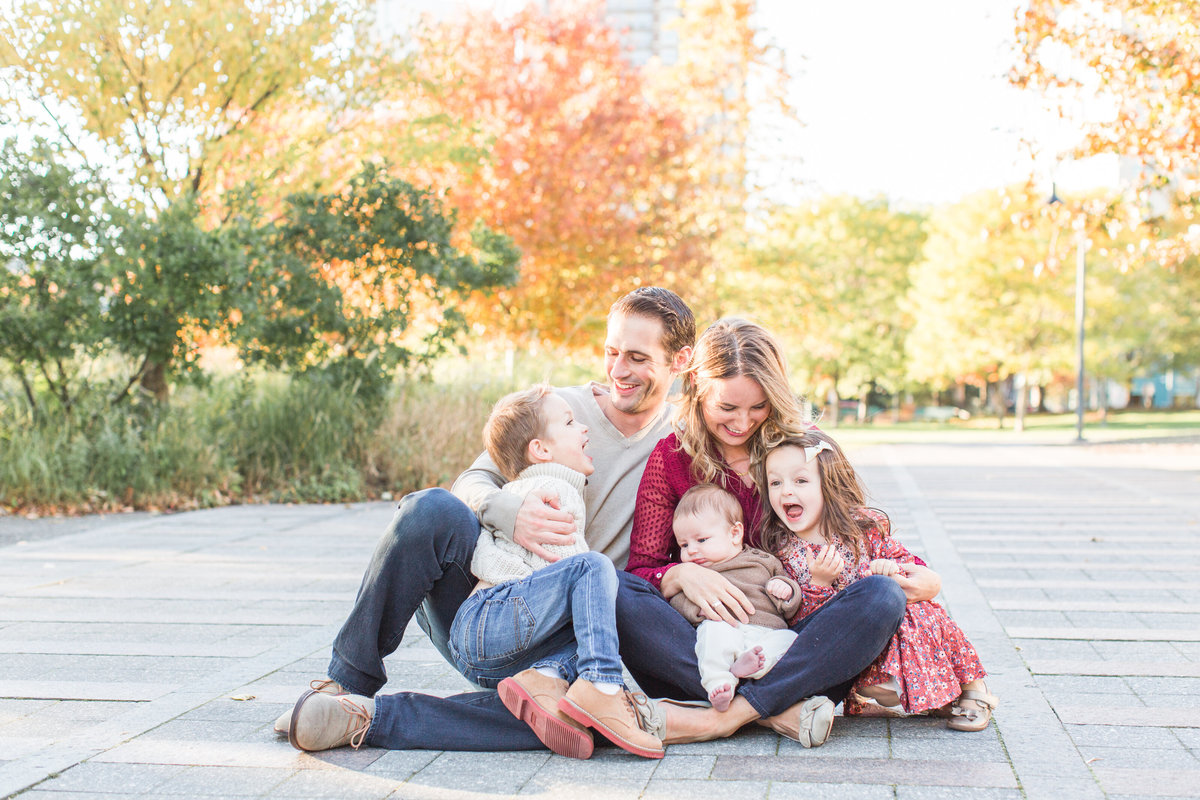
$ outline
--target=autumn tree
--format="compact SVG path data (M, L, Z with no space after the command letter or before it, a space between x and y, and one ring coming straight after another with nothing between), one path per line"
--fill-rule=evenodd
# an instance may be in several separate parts
M1032 0L1017 18L1018 53L1011 80L1017 85L1043 94L1065 115L1084 125L1084 136L1073 154L1080 157L1102 154L1114 154L1140 167L1131 193L1112 204L1112 220L1136 228L1142 220L1162 214L1158 207L1165 197L1179 213L1184 223L1171 236L1155 239L1146 251L1139 250L1129 266L1150 262L1173 268L1200 251L1200 237L1192 226L1200 209L1200 79L1200 38L1195 34L1200 21L1200 6L1189 0ZM1111 107L1111 113L1080 120L1085 99Z
M1047 383L1051 377L1071 371L1072 359L1074 288L1073 231L1069 225L1058 230L1044 199L1029 186L980 192L936 211L929 220L929 235L922 262L916 267L908 301L914 323L906 342L910 378L938 389L963 380L987 389L1016 374L1032 384Z
M920 256L925 234L921 215L893 210L884 199L867 201L845 197L830 197L804 207L778 208L761 231L755 232L743 268L726 274L722 294L728 307L744 309L774 330L788 343L789 365L820 402L831 392L835 415L838 395L859 396L862 413L872 388L898 391L904 378L903 345L910 322L902 303L909 286L909 271Z
M251 4L231 0L203 3L166 3L155 0L8 0L9 8L0 18L0 69L14 92L8 105L28 122L49 121L59 136L90 155L96 142L141 199L161 209L186 194L200 194L226 170L245 164L245 143L261 144L248 177L274 182L297 158L315 157L318 145L345 131L349 112L369 106L402 73L400 61L387 57L366 34L370 6L351 0L267 0ZM286 118L286 129L275 124Z
M679 110L650 96L643 73L626 61L618 36L604 24L601 3L556 4L546 13L533 4L504 18L485 12L471 13L431 28L420 42L415 60L419 76L438 89L408 96L396 109L416 119L447 115L472 133L468 144L487 154L468 165L411 165L416 182L450 186L447 199L464 220L477 219L510 236L523 255L519 284L492 297L477 297L473 319L486 330L516 335L527 340L569 344L591 338L615 296L639 284L686 285L705 258L708 237L697 225L692 209L702 187L693 173L695 155Z

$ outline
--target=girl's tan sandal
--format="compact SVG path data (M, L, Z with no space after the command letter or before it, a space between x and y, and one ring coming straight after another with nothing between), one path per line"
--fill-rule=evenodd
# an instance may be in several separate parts
M974 732L981 731L987 728L994 710L998 705L998 698L985 691L965 690L954 703L951 710L952 716L947 723L948 728L961 731ZM966 707L962 705L963 701L972 701L974 707Z

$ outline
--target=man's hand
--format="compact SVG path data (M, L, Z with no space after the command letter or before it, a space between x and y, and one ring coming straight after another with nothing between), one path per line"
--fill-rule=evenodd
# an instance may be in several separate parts
M755 609L744 593L718 572L693 563L682 563L670 569L662 579L662 591L664 596L669 598L681 592L693 603L699 607L701 615L710 620L723 620L732 625L747 623Z
M561 557L546 550L545 545L565 546L574 543L576 531L575 519L570 513L561 510L559 496L554 492L542 488L526 495L518 511L513 533L513 542L548 562L556 562Z
M870 561L870 573L875 575L892 576L897 575L900 571L899 565L894 560L881 558Z
M904 564L902 572L892 576L903 589L909 604L933 599L941 590L941 580L937 573L927 567L914 564Z
M832 544L828 544L821 549L815 559L806 548L805 555L808 563L813 584L825 587L830 587L841 573L845 565L844 560Z
M779 578L771 578L766 585L766 591L772 596L782 601L786 601L791 599L793 594L793 589L788 583Z

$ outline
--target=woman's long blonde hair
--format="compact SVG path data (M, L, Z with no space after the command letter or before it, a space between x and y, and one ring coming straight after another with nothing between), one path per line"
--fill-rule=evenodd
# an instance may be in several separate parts
M762 388L770 406L769 415L751 438L748 447L752 466L760 462L770 444L791 435L798 435L808 428L806 416L788 383L785 358L775 338L761 325L739 318L723 318L710 325L699 338L689 365L682 375L683 394L673 422L681 448L691 457L693 478L700 482L716 482L722 470L720 451L705 423L701 403L712 381L744 376L754 379Z
M805 448L827 443L830 447L816 454L822 498L822 509L819 519L820 530L830 542L840 541L849 547L857 560L866 551L865 532L878 523L863 511L866 507L866 493L860 479L837 442L817 428L812 428L798 436L788 436L770 446L762 461L757 464L755 472L760 491L763 511L760 520L760 538L762 549L779 556L788 541L795 536L776 515L771 506L766 480L766 456L777 449L787 447ZM882 511L877 512L886 518Z

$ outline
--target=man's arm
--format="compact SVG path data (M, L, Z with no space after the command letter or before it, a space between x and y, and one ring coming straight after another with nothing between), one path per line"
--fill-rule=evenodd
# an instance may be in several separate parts
M520 496L505 492L501 488L506 482L489 455L484 451L469 468L458 476L451 489L452 493L465 503L478 517L482 525L500 534L508 540L512 540L518 511L523 500Z
M576 527L574 517L566 511L560 509L559 496L548 490L535 490L523 496L502 490L505 480L486 451L454 481L452 492L478 515L482 525L501 537L518 545L551 563L558 560L558 556L546 550L543 545L569 546L575 541Z

